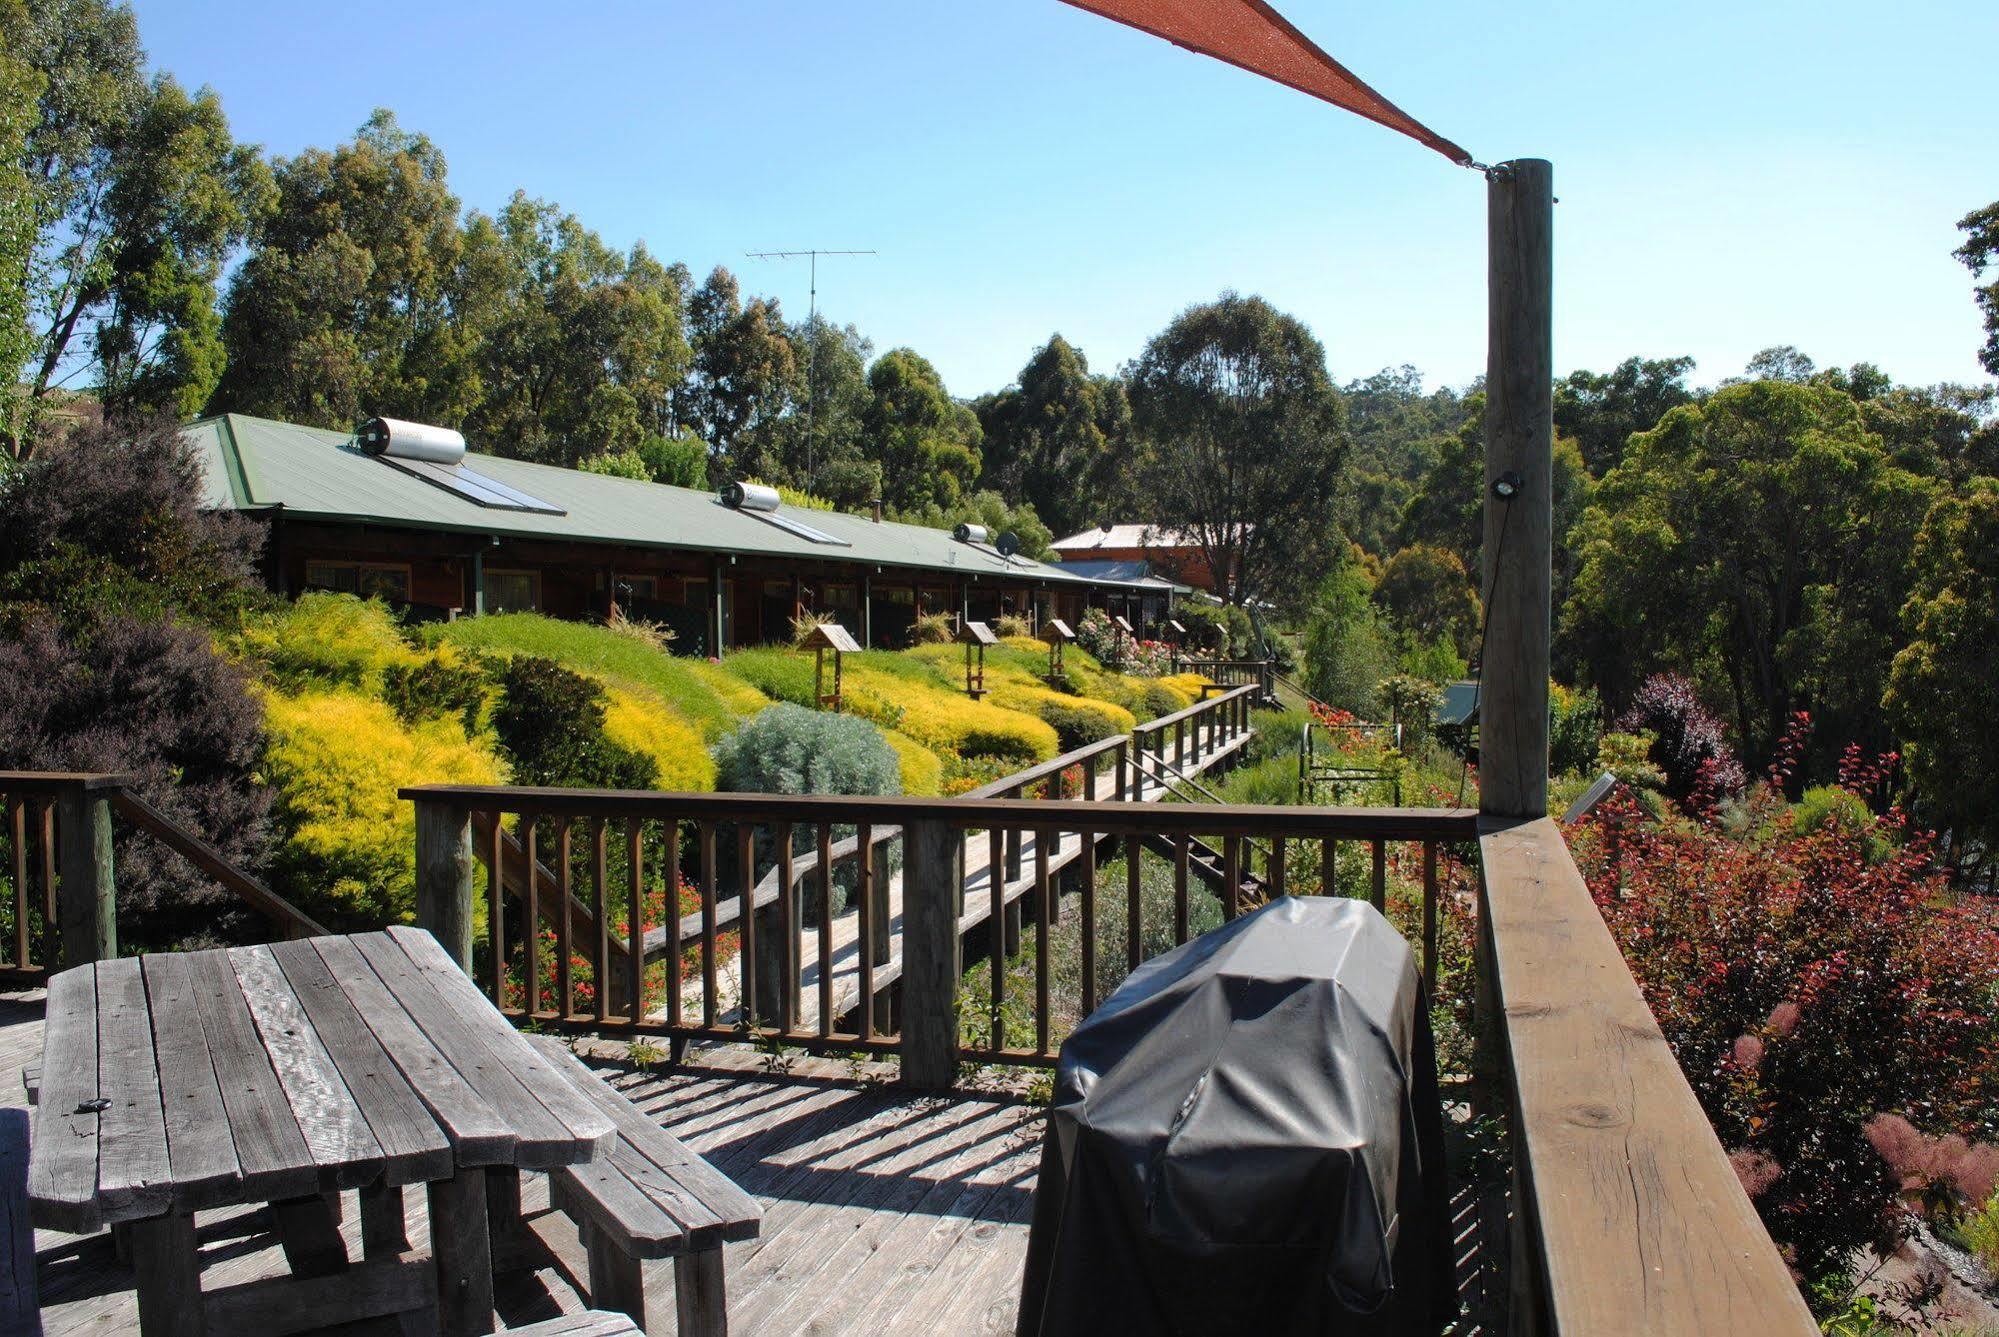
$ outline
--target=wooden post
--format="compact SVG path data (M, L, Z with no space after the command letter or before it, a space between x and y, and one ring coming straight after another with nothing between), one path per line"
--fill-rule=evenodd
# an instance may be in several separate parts
M118 950L111 816L108 791L88 788L81 781L66 786L58 797L59 914L63 967L117 958Z
M474 913L474 861L469 810L421 798L416 801L416 867L415 912L417 926L430 932L462 968L471 974ZM534 926L528 925L529 943L533 942ZM493 813L496 824L501 814Z
M870 928L871 940L866 946L874 966L887 965L892 953L891 924L892 911L890 898L893 873L890 844L885 841L874 845L866 855L870 870L868 893L873 904ZM892 1030L891 991L882 987L872 1001L875 1027L879 1034Z
M961 971L957 900L962 889L962 840L959 832L943 821L917 819L904 827L904 960L901 1047L901 1077L906 1084L923 1089L947 1089L956 1077L958 1042L958 999Z
M1544 160L1524 159L1501 164L1489 173L1489 338L1485 440L1483 567L1488 623L1480 670L1480 809L1488 815L1539 818L1547 812L1552 530L1552 168Z

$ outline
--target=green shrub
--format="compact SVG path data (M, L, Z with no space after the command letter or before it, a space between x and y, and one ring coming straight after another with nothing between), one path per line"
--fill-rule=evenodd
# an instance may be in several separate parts
M605 730L606 692L599 684L543 657L520 655L507 662L497 675L502 695L493 712L493 729L512 763L518 783L530 785L645 789L655 786L656 772L651 758L609 739Z
M407 726L449 717L458 718L467 734L477 733L490 682L479 665L462 659L450 646L440 646L432 653L411 663L391 664L383 673L381 697Z
M849 667L845 675L849 709L889 728L895 728L936 751L964 756L981 755L1003 758L1025 765L1053 758L1060 751L1056 731L1036 718L963 696L961 692L929 686L867 667Z
M1028 618L1014 614L1002 614L993 621L992 628L997 636L1004 638L1024 638L1033 636L1033 627Z
M1251 712L1252 735L1243 752L1244 763L1252 765L1272 757L1283 756L1295 759L1300 749L1302 732L1311 718L1304 710L1259 710Z
M1835 785L1808 787L1792 810L1795 833L1803 837L1830 830L1857 844L1869 865L1880 864L1895 848L1882 834L1881 826L1863 798L1850 790Z
M700 792L714 789L717 769L698 731L657 700L625 688L608 686L605 690L604 734L613 745L649 759L653 772L652 785L671 792Z
M901 761L895 748L876 725L864 719L780 703L747 721L717 747L716 760L719 784L723 791L802 795L807 794L890 795L901 793ZM836 869L837 911L851 893L855 873L852 860ZM802 824L793 830L793 853L804 854L815 849L817 828ZM771 834L758 831L756 853L759 876L775 860ZM817 922L817 899L810 895L803 897L807 924ZM831 838L838 840L854 835L853 827L835 826Z
M1593 689L1572 690L1551 682L1549 703L1550 769L1556 776L1588 771L1594 766L1603 732L1600 700Z
M1436 711L1441 699L1441 693L1435 685L1427 681L1399 674L1381 681L1376 694L1389 719L1385 722L1401 723L1404 752L1413 752L1420 748L1435 726Z
M1228 804L1291 805L1298 802L1298 762L1295 754L1271 756L1231 771L1221 780L1218 791L1221 801Z
M467 649L508 656L525 654L543 657L611 685L641 688L692 722L710 743L727 732L744 712L725 698L708 672L713 666L665 652L635 636L621 634L603 626L563 621L526 612L467 618L425 629L427 638Z
M722 661L725 669L773 700L808 707L815 705L814 667L811 659L788 650L761 648L734 651Z
M784 702L745 722L719 745L716 752L718 782L725 791L788 794L892 795L902 792L898 756L877 725L855 716L815 711Z
M295 692L308 687L353 686L371 694L381 690L385 673L393 667L415 665L421 658L412 650L388 606L379 600L364 600L348 594L313 592L302 595L293 605L251 622L236 638L238 649L264 665L281 688Z

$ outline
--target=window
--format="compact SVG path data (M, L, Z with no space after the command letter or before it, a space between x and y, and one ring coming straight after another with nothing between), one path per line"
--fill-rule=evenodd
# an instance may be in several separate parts
M874 598L880 599L893 606L914 607L915 591L913 587L892 587L884 589L875 589Z
M304 584L306 588L356 594L363 598L376 597L389 601L406 603L410 601L411 571L410 566L393 564L311 561L306 564Z
M709 602L710 586L706 579L686 578L681 583L683 594L683 606L690 608L705 608Z
M658 577L654 575L639 575L620 573L616 577L617 594L619 599L635 598L656 602L658 594Z
M484 608L487 613L520 612L538 612L540 600L540 578L537 572L496 570L488 568L484 572Z
M820 606L828 610L846 612L856 611L858 607L857 590L855 585L830 583L823 586L820 591Z

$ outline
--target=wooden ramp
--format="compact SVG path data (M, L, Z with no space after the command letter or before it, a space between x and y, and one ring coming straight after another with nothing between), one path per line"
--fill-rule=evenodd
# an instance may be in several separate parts
M858 912L851 908L832 920L833 1005L836 1020L853 1012L860 1004L860 929ZM959 933L965 938L987 922L992 914L990 841L977 834L966 841ZM808 1030L817 1027L819 1014L820 928L808 925L800 930L800 987L795 1029ZM888 953L873 969L873 982L878 992L891 986L902 971L903 874L899 868L890 877L888 897ZM1019 874L1002 882L1002 902L1011 905L1034 892L1039 834L1031 831L1020 834ZM1254 734L1245 732L1176 764L1178 775L1197 776L1224 765L1249 743ZM1134 802L1150 804L1170 799L1175 771L1149 764L1133 767ZM718 1015L726 1022L735 1021L742 1003L739 959L732 958L717 970ZM1057 875L1082 855L1083 837L1065 832L1049 848L1049 875ZM1116 779L1109 771L1087 773L1085 800L1109 800L1115 796ZM683 1017L700 1016L703 983L695 970L684 977L682 996ZM655 955L654 938L664 951L663 934L648 933L648 957ZM799 855L796 863L801 870L813 864L811 856ZM804 882L808 898L817 884L808 875ZM663 1010L652 1015L654 1022L667 1020Z

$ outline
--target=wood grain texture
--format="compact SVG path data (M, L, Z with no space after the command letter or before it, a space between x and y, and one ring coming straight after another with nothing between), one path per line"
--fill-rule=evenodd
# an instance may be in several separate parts
M94 968L85 965L53 976L47 992L41 1081L35 1117L28 1187L35 1221L40 1227L86 1233L99 1229L104 1222L96 1198L99 1120L94 1104L98 1096L96 980Z
M445 1131L459 1165L512 1164L517 1134L424 1033L350 939L327 936L310 944L367 1021L374 1036Z
M941 821L904 822L905 862L904 876L902 1077L912 1087L946 1089L955 1080L958 1042L958 999L961 980L960 943L956 900L962 889L962 841L957 831Z
M1488 176L1489 328L1484 477L1483 581L1488 621L1481 658L1479 787L1481 812L1514 817L1540 817L1547 811L1553 497L1552 306L1553 168L1541 159L1503 163ZM1494 495L1494 484L1511 474L1517 487L1510 500Z
M571 1161L589 1159L608 1146L614 1131L609 1121L529 1044L524 1037L480 994L467 975L451 961L433 936L421 930L398 927L388 929L388 938L407 953L445 1007L452 1010L485 1040L488 1050L572 1135Z
M27 1193L27 1176L30 1151L30 1118L25 1110L0 1108L0 1332L27 1334L40 1332L34 1234Z
M183 957L233 1138L242 1178L242 1194L255 1200L274 1200L311 1193L320 1187L318 1168L259 1035L226 952L198 952Z
M431 988L427 976L387 934L365 934L350 939L355 948L426 1039L491 1110L513 1140L494 1149L503 1159L484 1163L542 1168L579 1159L573 1132L550 1113L491 1050L486 1032L475 1024L477 1013L455 1011ZM482 1005L490 1012L491 1006L480 996ZM461 1159L461 1165L477 1163Z
M268 949L305 1013L305 1017L363 1115L384 1156L386 1182L393 1186L439 1178L451 1173L454 1163L451 1143L442 1128L309 941L276 944Z
M239 1200L242 1176L236 1148L184 955L158 952L141 958L152 1023L154 1049L158 1067L175 1210L184 1211Z
M1551 1328L1567 1337L1619 1337L1633 1333L1813 1334L1818 1331L1773 1243L1750 1204L1585 886L1556 824L1546 818L1517 824L1492 823L1482 837L1496 994L1505 1016L1504 1058L1516 1108L1513 1144L1526 1207L1539 1232L1534 1258L1515 1258L1514 1267L1537 1284Z
M171 1201L172 1185L159 1079L154 1056L152 1030L139 959L129 958L97 964L98 1093L108 1103L100 1117L98 1141L98 1205L108 1222L164 1213Z
M428 1256L412 1253L369 1261L332 1275L307 1279L277 1278L224 1288L207 1296L205 1306L209 1330L221 1337L277 1337L423 1309L435 1304L435 1273Z
M353 1188L377 1178L385 1168L385 1154L358 1103L346 1085L268 947L234 949L227 953L272 1065L321 1176L322 1188Z

